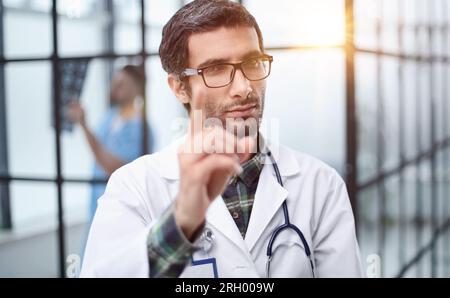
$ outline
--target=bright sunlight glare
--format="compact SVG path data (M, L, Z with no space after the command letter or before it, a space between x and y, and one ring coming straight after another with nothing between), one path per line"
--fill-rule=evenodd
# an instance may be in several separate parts
M344 3L340 0L318 0L310 1L303 0L295 5L299 7L296 10L299 16L290 18L290 20L294 20L292 33L298 35L299 45L314 46L327 46L340 45L345 42L345 24ZM291 14L295 12L292 10Z
M269 37L266 40L266 45L275 46L291 45L298 46L328 46L343 45L345 41L345 4L343 0L253 0L248 0L243 2L255 16L261 27L264 34Z

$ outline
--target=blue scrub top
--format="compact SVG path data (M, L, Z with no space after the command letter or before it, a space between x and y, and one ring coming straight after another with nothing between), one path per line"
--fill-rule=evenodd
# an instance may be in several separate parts
M131 162L142 155L142 144L143 140L142 125L142 121L140 117L131 118L124 121L116 128L114 128L115 122L119 116L119 108L111 108L102 120L95 133L98 140L106 149L127 163ZM98 198L102 196L107 185L103 183L93 183L92 188L90 210L90 221L92 221L96 210ZM101 166L96 162L93 168L93 179L107 179L108 176ZM149 146L148 146L150 153L152 141L150 133L148 134ZM149 128L147 132L151 132Z

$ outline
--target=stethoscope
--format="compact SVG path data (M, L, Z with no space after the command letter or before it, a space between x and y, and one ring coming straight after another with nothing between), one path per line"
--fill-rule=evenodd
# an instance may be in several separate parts
M305 252L308 259L310 263L311 272L314 279L315 277L315 272L314 265L312 260L311 253L309 246L303 234L299 228L294 224L290 222L289 214L287 205L287 201L285 200L282 205L285 222L283 225L279 226L272 232L267 249L266 275L267 278L270 278L270 267L271 261L273 257L273 245L276 239L282 231L289 229L293 230L299 237L304 247ZM277 164L270 151L266 153L271 160L277 179L278 183L283 186L281 175Z
M315 271L314 264L312 260L310 248L303 234L299 228L295 225L290 222L289 214L286 199L282 205L285 223L278 227L272 232L267 248L266 277L270 279L270 265L274 255L273 246L276 239L280 234L283 231L290 229L294 231L299 237L304 247L305 253L309 261L312 277L315 278ZM213 245L215 238L212 232L209 228L206 228L201 236L202 249L206 254L210 251ZM265 153L271 160L277 179L278 183L283 186L281 175L277 164L270 151ZM214 257L210 259L200 261L196 261L192 260L194 265L201 265L209 263L213 265L214 275L217 279L218 276L217 271L217 267L216 262Z

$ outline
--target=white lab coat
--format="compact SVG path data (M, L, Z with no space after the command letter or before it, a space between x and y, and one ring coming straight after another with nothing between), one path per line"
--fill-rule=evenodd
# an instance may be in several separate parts
M206 225L214 235L213 247L207 252L201 250L193 254L193 260L197 261L215 257L219 277L266 277L266 250L272 230L285 222L281 205L286 199L291 222L301 229L311 249L317 277L362 277L359 249L355 235L354 220L345 185L335 170L316 159L280 145L275 157L285 186L278 184L272 165L266 164L262 170L245 239L241 235L222 198L217 198L207 210ZM167 148L155 154L143 157L121 168L110 177L105 194L99 199L97 211L90 232L80 277L149 277L149 269L146 241L150 229L159 217L173 202L177 195L179 183L179 173L177 155L178 141ZM280 234L274 245L274 255L270 271L271 277L311 277L311 270L301 241L295 233L288 231ZM193 266L188 265L181 277L212 277L211 265Z

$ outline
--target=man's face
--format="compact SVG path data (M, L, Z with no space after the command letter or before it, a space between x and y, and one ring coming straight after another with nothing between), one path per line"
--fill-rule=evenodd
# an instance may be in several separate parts
M204 118L219 118L225 127L226 119L241 119L246 120L253 117L258 123L262 117L263 112L266 84L265 80L259 81L249 81L243 74L241 70L237 70L232 83L227 86L219 88L210 88L206 86L201 76L197 76L189 77L190 104L191 110L202 110ZM237 63L249 58L261 55L262 53L259 47L259 42L257 34L254 28L250 27L227 28L223 27L210 32L194 34L189 38L189 68L200 68L218 63Z
M111 87L111 98L112 102L119 105L123 105L128 103L136 97L138 93L136 85L133 80L131 76L124 71L119 71L121 72L116 73L113 79Z

